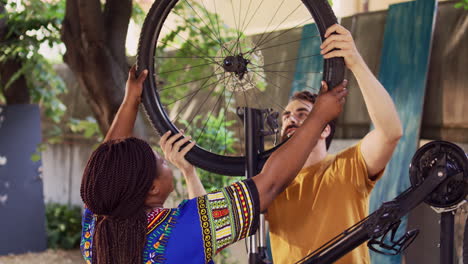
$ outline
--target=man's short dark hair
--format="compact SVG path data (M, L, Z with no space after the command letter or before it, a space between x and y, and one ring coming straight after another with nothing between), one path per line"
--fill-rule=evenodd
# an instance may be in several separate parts
M294 93L290 100L292 101L295 100L302 100L307 101L313 104L315 104L318 95L306 90L305 90L298 92ZM330 133L328 137L326 139L326 149L328 150L333 138L335 131L335 120L331 120L328 124L330 127Z

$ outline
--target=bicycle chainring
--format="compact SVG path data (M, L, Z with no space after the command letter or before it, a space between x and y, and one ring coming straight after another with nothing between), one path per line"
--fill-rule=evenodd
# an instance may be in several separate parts
M456 145L445 141L433 141L420 148L415 154L410 165L409 174L411 183L413 187L419 186L430 174L431 171L437 167L444 167L448 178L429 195L425 200L426 204L439 208L453 207L463 201L468 193L468 160L466 155L463 150Z

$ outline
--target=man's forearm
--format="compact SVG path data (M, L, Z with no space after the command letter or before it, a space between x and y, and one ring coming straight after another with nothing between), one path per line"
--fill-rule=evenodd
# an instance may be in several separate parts
M402 131L402 126L394 104L389 94L373 74L363 60L359 63L357 63L355 67L351 70L356 78L363 95L371 120L375 127L384 137L390 141L397 140L401 137Z
M125 98L116 115L115 116L111 126L105 137L104 141L126 138L131 137L133 130L136 118L138 112L139 100L135 99L129 99Z

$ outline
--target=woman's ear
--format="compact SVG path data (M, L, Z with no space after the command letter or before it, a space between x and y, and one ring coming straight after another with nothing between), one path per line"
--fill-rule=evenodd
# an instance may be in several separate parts
M157 195L161 192L160 191L159 185L156 180L154 181L153 181L152 185L149 191L149 194L153 195Z

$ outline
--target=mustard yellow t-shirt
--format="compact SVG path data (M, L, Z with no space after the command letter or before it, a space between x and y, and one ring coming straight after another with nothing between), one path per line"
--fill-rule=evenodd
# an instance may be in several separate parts
M365 162L361 154L360 143L335 155L329 155L319 163L301 170L297 176L284 192L279 195L268 209L267 217L270 227L270 239L274 264L291 264L301 259L368 215L370 193L376 182L369 179ZM337 261L338 264L371 264L367 246L363 244ZM382 174L382 172L374 178L378 179Z

